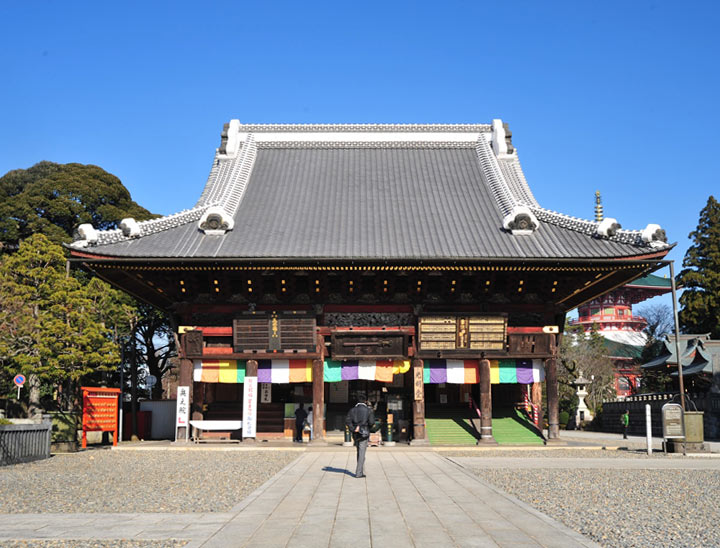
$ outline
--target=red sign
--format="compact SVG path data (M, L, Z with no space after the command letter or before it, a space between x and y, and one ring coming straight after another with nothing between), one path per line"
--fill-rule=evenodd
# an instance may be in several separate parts
M22 387L26 380L24 375L20 374L17 374L13 379L14 384L19 387Z
M82 447L86 448L87 444L86 433L89 431L113 431L113 445L117 445L118 419L118 405L120 389L112 388L104 388L82 387L83 401L82 440Z

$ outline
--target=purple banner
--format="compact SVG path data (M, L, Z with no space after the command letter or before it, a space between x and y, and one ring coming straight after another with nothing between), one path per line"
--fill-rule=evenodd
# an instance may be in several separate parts
M272 360L258 360L258 382L263 383L272 383Z
M446 383L447 381L446 360L428 360L430 369L430 383L433 384Z
M342 380L357 380L359 376L359 370L358 361L343 361L341 374L342 376Z
M516 361L517 375L517 382L523 384L533 384L533 374L532 361L527 359L526 359Z

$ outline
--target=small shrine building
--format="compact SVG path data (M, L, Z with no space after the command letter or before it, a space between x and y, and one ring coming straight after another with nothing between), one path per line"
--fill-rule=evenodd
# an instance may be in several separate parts
M538 412L546 388L550 442L558 437L558 398L556 351L566 312L659 268L670 248L663 230L656 223L628 231L608 217L600 222L575 218L540 206L527 183L507 124L429 125L255 125L232 121L226 124L205 186L193 207L175 214L142 222L124 218L117 230L101 231L82 224L78 239L70 245L71 260L122 290L169 313L179 339L180 385L191 387L192 419L241 418L245 379L258 379L261 395L257 408L257 438L286 436L290 412L300 403L312 404L315 438L322 442L325 430L342 427L342 418L356 399L370 398L382 419L392 420L413 443L426 443L426 408L466 407L476 401L481 412L480 442L493 443L493 409L526 401Z

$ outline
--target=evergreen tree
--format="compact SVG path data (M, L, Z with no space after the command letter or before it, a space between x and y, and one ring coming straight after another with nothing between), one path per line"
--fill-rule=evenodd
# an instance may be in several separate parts
M98 230L115 228L121 219L127 217L144 220L154 217L151 213L133 201L129 192L118 178L97 166L73 163L67 164L58 164L50 162L41 162L27 169L12 170L0 178L0 244L7 249L16 249L21 241L36 233L42 233L55 243L69 242L75 229L82 223L90 223Z
M118 361L118 346L114 344L112 331L94 311L92 292L97 291L96 284L83 285L75 278L66 274L64 253L61 247L51 242L43 235L36 234L24 241L16 253L4 256L0 264L0 364L8 376L19 372L27 376L29 387L29 415L39 412L39 389L42 382L58 385L69 384L71 394L75 393L78 381L97 371L108 370Z
M686 333L710 333L713 339L720 339L720 203L711 195L706 205L701 212L698 226L689 236L693 243L686 253L683 262L683 269L677 277L677 283L685 289L679 300L682 308L679 313L680 328Z

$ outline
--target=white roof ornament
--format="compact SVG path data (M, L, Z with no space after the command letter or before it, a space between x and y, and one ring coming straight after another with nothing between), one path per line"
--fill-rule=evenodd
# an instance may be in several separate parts
M137 221L133 218L126 218L121 221L119 226L122 232L125 237L136 238L140 237L141 233L140 227Z
M508 149L506 139L506 133L501 119L493 119L492 124L492 129L491 146L496 156L498 157L508 154Z
M80 224L77 231L81 239L89 244L93 245L97 243L98 239L98 232L93 228L92 224L88 223Z
M657 224L648 224L645 229L642 230L641 235L642 241L653 246L663 247L667 242L667 237L664 229L663 229Z
M221 145L217 152L221 155L224 155L230 158L236 157L241 143L245 136L241 137L239 132L240 128L240 123L238 119L232 119L229 123L224 126L221 136Z
M598 223L597 230L597 235L603 237L610 238L616 235L618 230L622 228L621 224L617 222L616 218L604 218Z
M220 206L211 206L203 214L198 223L198 229L203 230L206 235L223 235L228 231L233 229L234 225L234 219Z
M507 123L503 123L501 119L494 119L492 123L491 146L497 158L502 159L511 159L516 157L515 153L515 149L512 143L512 134Z
M517 205L512 208L510 213L503 218L503 227L507 230L511 231L513 235L529 235L539 228L539 222L528 206Z

